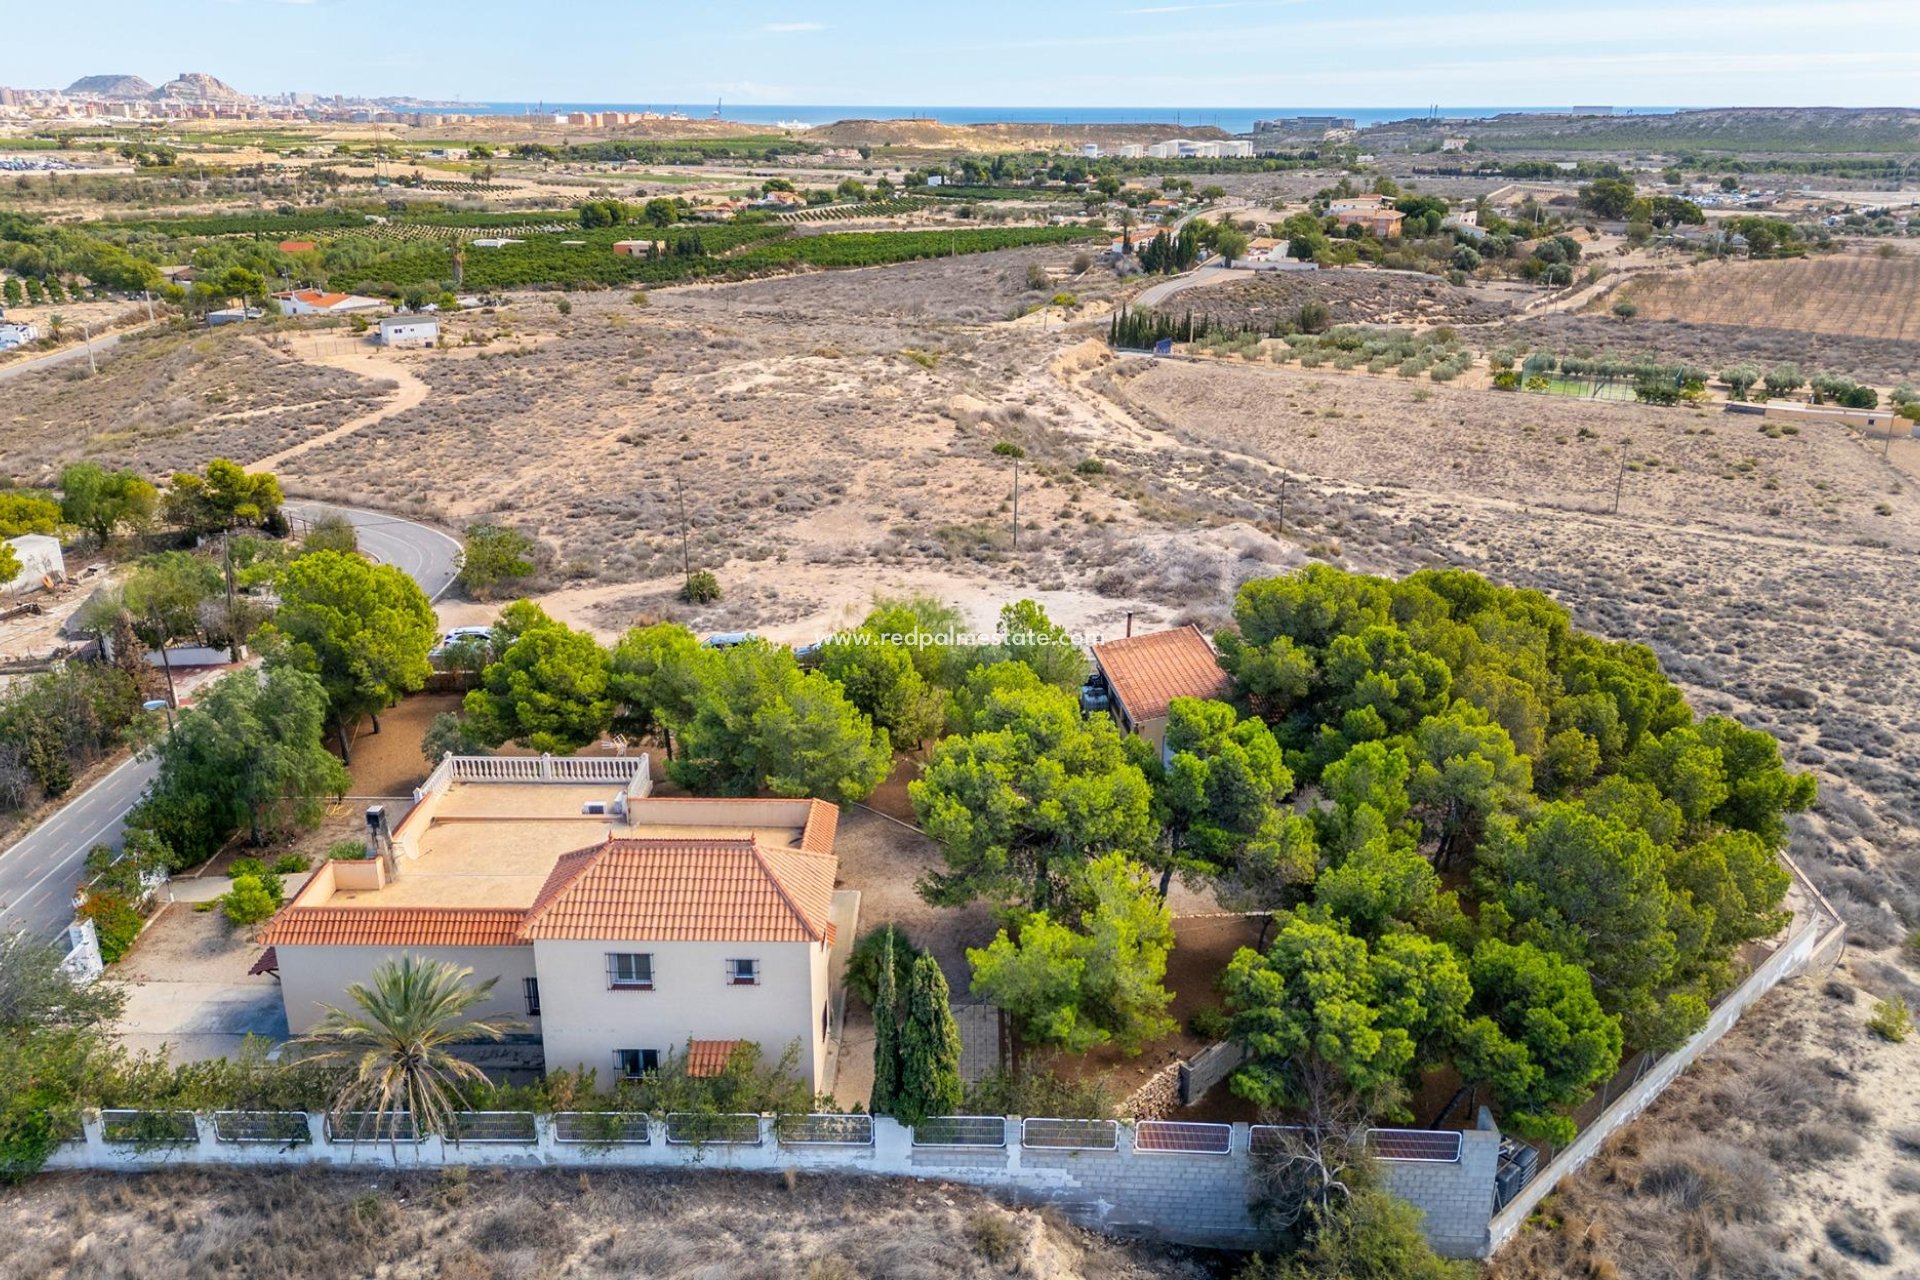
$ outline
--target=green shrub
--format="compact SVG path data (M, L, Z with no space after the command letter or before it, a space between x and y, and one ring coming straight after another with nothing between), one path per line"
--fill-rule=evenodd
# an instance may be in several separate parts
M1637 305L1629 301L1622 301L1615 304L1612 309L1615 316L1624 319L1630 319L1636 316L1638 312Z
M681 598L688 603L701 604L711 603L721 599L722 592L716 575L707 570L699 570L689 574L681 591Z
M90 896L77 912L81 917L94 923L102 958L105 963L114 964L130 949L143 927L143 921L138 912L126 898L114 893L97 893Z
M358 840L341 840L330 845L327 851L327 859L331 861L359 861L366 857L367 849L365 844Z
M878 985L880 968L890 941L893 949L896 991L904 990L915 960L922 952L898 927L890 924L877 927L860 936L849 957L845 978L847 989L870 1006L874 1003Z
M1196 1009L1188 1016L1187 1029L1197 1038L1212 1042L1218 1042L1226 1039L1230 1029L1230 1019L1222 1008L1212 1005L1205 1005Z
M307 856L296 852L289 852L278 857L271 866L271 871L277 875L292 875L301 873L307 870L310 864Z
M277 898L257 876L246 875L235 878L229 891L220 900L222 910L230 922L237 926L246 926L262 922L272 917L278 908Z
M1873 1015L1868 1024L1869 1030L1881 1038L1899 1044L1906 1039L1912 1028L1910 1012L1906 1003L1902 997L1897 995L1876 1002Z
M1090 476L1104 474L1106 470L1104 462L1099 459L1089 457L1077 463L1074 469L1075 473L1082 476Z

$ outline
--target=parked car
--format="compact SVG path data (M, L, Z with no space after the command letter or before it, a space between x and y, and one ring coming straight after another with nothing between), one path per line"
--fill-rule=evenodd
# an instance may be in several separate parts
M454 628L447 632L430 652L430 656L442 656L460 642L473 639L490 640L493 634L491 626L463 626Z
M760 638L755 634L748 632L724 632L711 634L702 642L704 647L715 649L726 649L753 642Z

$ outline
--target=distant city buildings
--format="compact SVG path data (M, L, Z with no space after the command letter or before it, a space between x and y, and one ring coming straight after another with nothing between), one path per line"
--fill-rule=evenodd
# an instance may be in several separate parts
M1150 145L1125 144L1109 149L1090 143L1080 147L1080 154L1088 158L1148 158L1161 159L1243 158L1254 156L1253 143L1237 139L1196 141L1181 139L1172 139Z

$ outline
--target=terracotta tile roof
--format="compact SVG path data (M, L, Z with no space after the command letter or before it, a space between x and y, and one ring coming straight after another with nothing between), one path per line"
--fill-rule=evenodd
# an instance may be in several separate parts
M330 907L290 907L281 911L268 925L260 941L272 945L351 946L496 946L521 944L519 930L526 914L519 910L474 908Z
M278 968L277 951L272 947L267 947L260 956L248 970L249 976L254 976L270 974L277 974Z
M1125 638L1093 646L1093 653L1115 696L1135 725L1167 715L1170 700L1180 697L1225 699L1232 689L1229 677L1222 671L1210 643L1194 625L1174 630Z
M832 856L792 849L764 849L752 840L610 839L601 845L563 856L525 916L519 935L524 939L688 941L823 941L830 935L828 920L836 862Z
M689 1040L687 1056L687 1076L698 1078L718 1075L724 1070L734 1051L741 1042L737 1040L696 1040Z
M808 816L802 835L800 847L812 853L821 854L832 854L837 830L839 811L838 806L822 800L815 799L810 802Z

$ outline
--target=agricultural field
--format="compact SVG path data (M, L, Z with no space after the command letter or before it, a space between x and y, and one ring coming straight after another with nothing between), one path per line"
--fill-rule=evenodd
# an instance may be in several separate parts
M1529 316L1476 329L1473 337L1486 347L1636 359L1649 357L1662 361L1694 365L1715 371L1745 360L1766 367L1783 363L1797 363L1803 370L1850 377L1874 386L1890 387L1920 376L1920 342L1806 331L1765 324L1709 323L1653 319L1642 313L1629 320L1608 316L1560 313Z
M1641 275L1618 290L1613 300L1631 303L1645 319L1715 325L1753 325L1846 337L1920 343L1920 253L1893 251L1885 253L1853 253L1804 259L1716 262L1684 271Z

